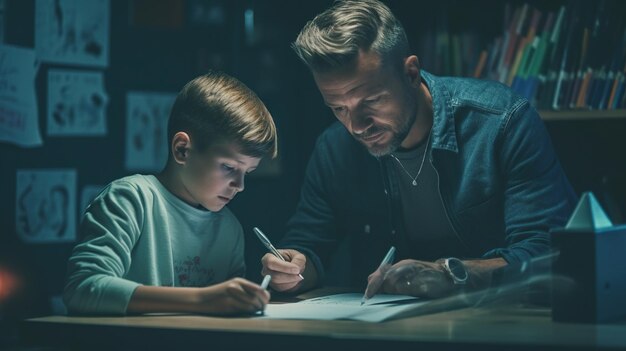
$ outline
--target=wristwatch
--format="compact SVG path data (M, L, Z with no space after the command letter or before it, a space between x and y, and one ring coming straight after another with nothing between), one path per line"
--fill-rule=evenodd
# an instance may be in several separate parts
M466 285L468 278L468 273L466 268L462 261L457 258L452 257L444 259L443 266L446 272L450 277L455 285Z

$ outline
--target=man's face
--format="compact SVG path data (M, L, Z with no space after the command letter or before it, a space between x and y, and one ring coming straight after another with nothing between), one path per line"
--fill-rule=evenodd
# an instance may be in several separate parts
M354 64L327 72L314 72L313 76L326 104L330 107L337 118L357 140L363 144L373 156L384 156L396 150L407 136L416 118L418 103L418 90L404 67L398 62L395 67L390 64L383 64L377 53L361 51Z
M181 176L186 191L193 201L214 212L220 210L233 199L236 194L244 190L244 177L258 166L260 158L247 156L239 152L239 147L234 143L219 143L211 146L204 152L198 152L193 149L189 150L189 155Z

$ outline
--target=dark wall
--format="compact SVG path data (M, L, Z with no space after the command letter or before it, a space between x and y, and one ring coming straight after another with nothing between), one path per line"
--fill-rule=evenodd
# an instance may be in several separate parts
M291 51L289 44L296 36L300 25L312 14L327 6L327 1L307 5L289 1L278 2L266 1L258 4L241 1L223 1L224 25L195 26L185 23L172 27L150 24L148 19L139 19L142 25L133 24L135 13L142 2L112 0L111 5L110 44L110 65L104 71L105 86L109 99L107 114L108 134L104 137L47 137L46 132L46 77L49 68L82 68L66 66L42 64L38 72L36 83L39 104L40 128L44 142L42 147L27 149L5 143L0 144L1 173L0 180L1 205L0 222L0 263L18 271L23 284L39 296L20 297L13 303L4 305L0 313L26 315L50 313L48 297L62 293L66 261L73 244L23 244L16 234L15 211L16 169L76 168L78 172L77 190L88 184L103 184L132 173L124 168L126 92L133 90L146 91L177 92L186 82L209 69L219 69L237 77L257 92L274 117L279 133L280 175L250 177L246 180L246 189L229 206L240 220L247 234L252 234L251 227L257 225L277 241L282 234L283 226L296 204L304 168L316 136L332 121L332 117L320 102L319 96L308 73ZM5 43L32 48L34 44L34 1L8 1ZM246 244L249 279L258 280L260 273L259 257L266 252L252 235ZM255 11L256 42L248 43L243 28L243 11L251 6ZM152 4L167 6L168 1L146 2ZM281 17L276 11L291 15ZM188 6L185 1L174 2Z
M26 168L76 168L78 172L78 191L86 184L105 184L130 173L124 169L125 127L125 97L128 90L176 92L189 80L209 68L220 69L237 77L256 91L274 116L279 132L281 174L274 176L258 176L247 179L246 190L229 205L241 222L248 236L247 247L248 278L259 281L259 258L266 252L251 234L252 226L260 226L275 241L282 236L285 222L294 211L305 167L316 137L334 119L325 107L308 72L288 47L306 21L329 5L332 1L282 1L274 0L252 1L212 1L222 4L225 10L225 23L220 26L193 26L183 20L181 25L166 23L151 25L149 20L135 17L141 6L169 6L182 3L183 15L191 1L131 1L111 0L110 65L104 71L106 90L109 96L108 114L108 133L106 137L47 137L46 132L46 77L48 69L63 66L43 64L40 68L36 83L39 103L40 123L44 145L31 150L4 143L0 144L0 264L18 271L26 289L11 303L0 307L0 316L29 316L51 313L49 298L62 292L66 260L71 250L72 244L30 245L22 243L15 235L15 170ZM577 191L593 189L612 196L616 206L616 217L625 207L624 200L625 158L622 153L626 128L623 120L580 122L550 122L548 126L563 164ZM436 14L451 10L454 30L462 32L467 30L478 31L486 43L501 30L502 2L497 0L468 2L446 1L436 3L398 0L387 2L404 24L413 48L423 48L419 38L430 27L441 25ZM34 1L11 0L7 2L5 30L7 43L33 48ZM254 43L247 40L243 26L243 11L253 7L258 35ZM436 63L431 60L421 60L427 71ZM213 59L216 52L226 59ZM543 6L555 6L557 1ZM601 200L611 201L604 195ZM137 20L144 25L134 25Z

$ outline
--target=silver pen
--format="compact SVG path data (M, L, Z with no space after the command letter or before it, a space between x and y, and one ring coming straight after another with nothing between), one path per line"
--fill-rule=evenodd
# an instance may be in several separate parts
M268 274L267 276L266 274L261 284L261 288L266 289L267 289L268 286L271 280L271 276Z
M263 280L262 281L261 285L260 285L262 289L267 290L269 284L271 280L271 276L268 274L269 275L265 275ZM256 312L257 315L264 315L264 311L263 309Z
M254 227L253 230L259 239L270 252L283 261L287 262L277 249L275 248L269 240L264 234L258 227ZM297 275L302 279L304 279L304 277L300 274Z
M391 247L383 259L377 270L381 270L384 266L393 262L395 254L395 250L396 250L394 246L391 246ZM361 306L366 302L367 298L366 299L367 291L367 287L366 290L361 301ZM369 283L368 286L369 288Z

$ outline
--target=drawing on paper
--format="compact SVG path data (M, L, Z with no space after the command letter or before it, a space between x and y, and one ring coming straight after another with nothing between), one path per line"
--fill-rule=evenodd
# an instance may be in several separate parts
M172 106L177 94L146 92L128 92L127 97L126 167L127 170L159 171L164 167L168 156L167 123Z
M110 5L109 0L92 0L88 1L74 0L36 0L35 11L35 49L41 61L68 64L89 65L103 67L108 66L109 46L109 29Z
M19 237L25 242L37 243L70 242L75 240L75 222L76 170L17 170L16 199L16 231Z
M109 101L104 88L102 72L90 72L66 70L49 70L48 75L48 105L47 122L48 135L63 136L101 136L106 134L106 108Z
M7 141L22 146L29 147L40 146L42 142L39 130L37 103L34 84L36 71L34 50L7 45L0 45L0 141Z

